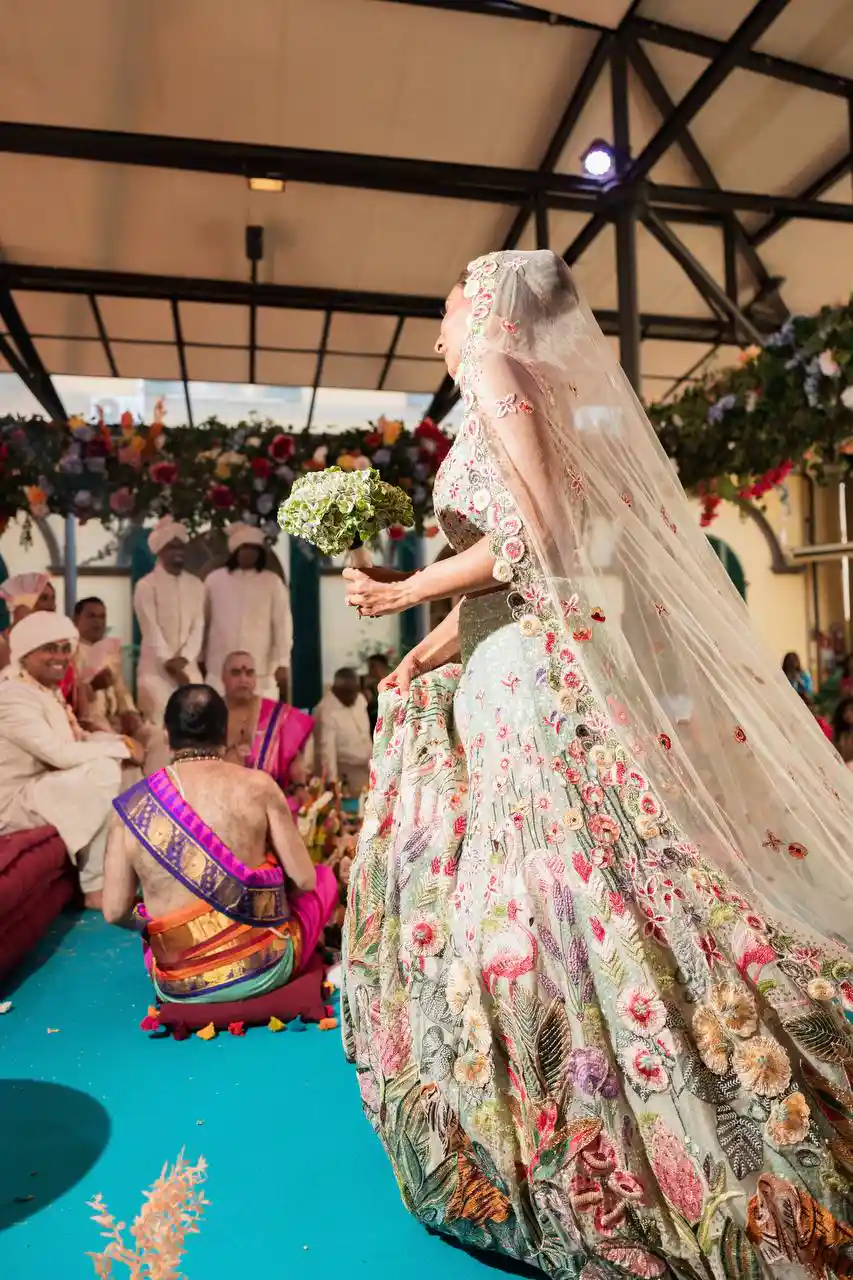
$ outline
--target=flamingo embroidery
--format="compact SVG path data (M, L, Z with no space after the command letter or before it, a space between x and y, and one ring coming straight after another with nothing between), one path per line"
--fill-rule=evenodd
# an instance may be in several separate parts
M537 943L533 933L518 917L519 905L514 899L508 903L508 915L509 927L501 932L484 964L482 972L483 980L491 995L495 995L498 980L506 980L509 986L511 1004L514 998L514 984L524 975L534 970L537 956Z

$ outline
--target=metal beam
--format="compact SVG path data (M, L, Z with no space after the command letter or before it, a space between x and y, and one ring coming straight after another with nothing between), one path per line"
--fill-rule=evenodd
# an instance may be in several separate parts
M540 163L540 172L550 173L560 158L607 61L612 44L612 36L608 34L601 36L584 68ZM541 206L541 202L529 202L518 211L502 245L504 251L514 249L520 240L532 212L538 213Z
M397 192L512 205L523 203L542 193L578 198L578 208L586 208L598 198L599 186L576 176L500 167L264 145L195 138L0 121L0 151L106 163L241 176L268 176L291 182Z
M816 91L847 98L853 90L853 80L810 66L749 49L738 54L736 65L745 70ZM717 57L725 46L723 42L695 31L686 30L650 19L638 17L631 24L632 33L642 40L711 60Z
M112 377L116 378L120 376L97 299L94 295L89 295L89 302L99 336L110 371Z
M175 340L184 392L188 423L190 427L194 426L191 398L187 368L186 353L182 330L178 300L173 298L171 302L171 308Z
M644 149L631 168L629 175L630 180L636 181L646 177L671 146L679 141L684 131L738 64L738 59L749 50L786 8L791 0L758 0L730 38L690 88Z
M814 201L820 198L853 170L853 151L848 151L823 174L802 190L796 200ZM780 210L769 217L749 238L751 245L756 248L765 242L785 226L794 215Z
M328 288L260 283L253 287L249 281L158 275L8 263L2 271L15 291L46 292L144 298L234 304L248 307L254 295L259 306L300 310L329 310L355 314L402 315L440 320L444 300L434 296L343 290Z
M791 60L749 49L739 56L737 65L750 72L831 95L847 97L853 92L853 82L850 78ZM559 27L569 27L605 31L604 27L522 4L506 3L501 0L385 0L385 2L475 14L487 17L512 19ZM724 48L724 42L711 36L647 18L633 17L627 29L644 41L711 60Z
M27 370L28 376L23 380L51 419L62 421L68 418L60 398L34 344L12 295L4 264L0 271L0 315L17 352L19 377L21 364Z
M667 218L666 204L670 202L687 207L694 207L723 215L738 211L780 215L787 219L796 219L848 223L853 222L853 206L838 202L813 199L807 196L766 195L759 193L722 190L716 191L701 188L675 187L665 184L653 184L650 188L650 202L662 218Z
M396 354L397 347L402 333L406 317L401 315L397 321L391 341L383 363L383 365L378 382L377 390L383 390L385 382Z
M321 337L320 345L317 354L317 360L310 404L305 429L307 432L312 426L316 400L324 366L332 317L332 311L326 311Z
M602 25L561 14L554 13L523 3L516 3L512 0L383 0L387 3L405 4L411 7L438 9L487 17L503 18L537 24L598 32L606 30Z
M645 225L651 233L679 264L694 285L711 305L735 322L749 340L759 344L763 342L762 334L752 321L727 294L670 228L649 208L643 215Z
M627 198L616 211L616 264L618 295L620 361L627 377L639 395L641 388L641 342L637 264L636 223L639 202ZM620 41L614 46L611 57L611 74L613 137L617 181L631 168L628 74L628 59L625 44Z
M637 40L631 40L630 61L653 105L663 120L667 119L676 111L676 105L652 64ZM733 216L727 220L724 230L727 254L729 245L739 248L759 287L766 282L769 276L760 258L737 219ZM720 185L710 165L687 127L679 139L678 145L685 159L702 185L713 190L720 190Z

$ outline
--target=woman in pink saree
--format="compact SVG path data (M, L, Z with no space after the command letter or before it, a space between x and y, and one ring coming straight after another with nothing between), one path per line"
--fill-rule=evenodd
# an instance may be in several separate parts
M291 809L296 813L300 802L289 793L298 781L298 760L313 730L314 721L309 715L285 703L258 697L256 672L253 658L247 653L235 652L227 656L223 669L222 677L229 714L228 737L228 759L265 772L274 778L287 796Z

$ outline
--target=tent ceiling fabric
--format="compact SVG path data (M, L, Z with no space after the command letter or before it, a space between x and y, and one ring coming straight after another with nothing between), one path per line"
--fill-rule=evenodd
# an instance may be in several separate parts
M466 0L455 9L438 0L192 0L75 0L7 0L0 57L0 120L8 123L250 144L535 172L598 42L617 28L632 31L668 97L679 103L755 6L754 0L527 0L529 22L488 14L491 0ZM15 303L47 372L180 380L179 331L190 381L248 381L250 374L251 294L220 301L226 286L248 284L245 227L265 229L258 284L283 289L281 298L260 291L255 299L255 380L282 385L313 385L326 333L320 386L430 393L444 373L432 350L441 301L467 260L503 244L519 203L289 181L281 195L250 192L244 175L70 158L3 148L0 124L0 249ZM720 188L796 197L851 150L849 103L842 96L774 78L743 58L688 126ZM647 336L642 351L645 395L662 395L704 357L713 365L733 349L713 342L718 313L659 242L639 225L636 250L641 313L648 317L682 317L694 342ZM788 220L758 251L769 275L784 278L782 294L790 311L808 311L834 299L853 276L853 229L848 223ZM853 80L853 33L848 0L787 4L754 45L757 52ZM614 138L611 73L605 66L556 159L555 173L580 178L582 153L593 138ZM611 316L618 310L615 235L608 223L574 265L593 306ZM672 228L714 281L726 285L724 229L699 216ZM638 156L662 126L661 113L633 67L628 70L631 155ZM652 166L650 182L682 188L702 186L688 155L676 143ZM585 227L590 215L569 200L548 212L549 244L561 253ZM84 272L75 277L15 286L15 270L28 267ZM144 278L113 290L106 272L175 279L146 298ZM357 300L362 293L407 296L371 315ZM756 291L756 278L741 259L737 270L743 307ZM819 198L850 204L849 172ZM766 213L740 213L747 234L764 225ZM531 215L517 243L533 248L537 229Z

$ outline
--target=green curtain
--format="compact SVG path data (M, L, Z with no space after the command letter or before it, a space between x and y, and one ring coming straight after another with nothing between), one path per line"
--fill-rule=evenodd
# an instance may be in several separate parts
M747 585L743 568L739 558L725 542L711 535L706 535L710 544L742 598L746 601Z
M420 606L403 612L400 617L400 653L405 654L415 647L424 636L424 618L425 610ZM408 532L395 546L396 567L407 572L414 572L422 567L423 561L421 538L414 532Z
M290 582L291 608L294 621L294 638L291 667L292 697L293 705L301 709L312 709L321 699L323 692L322 646L320 595L320 558L314 548L303 540L290 537Z

